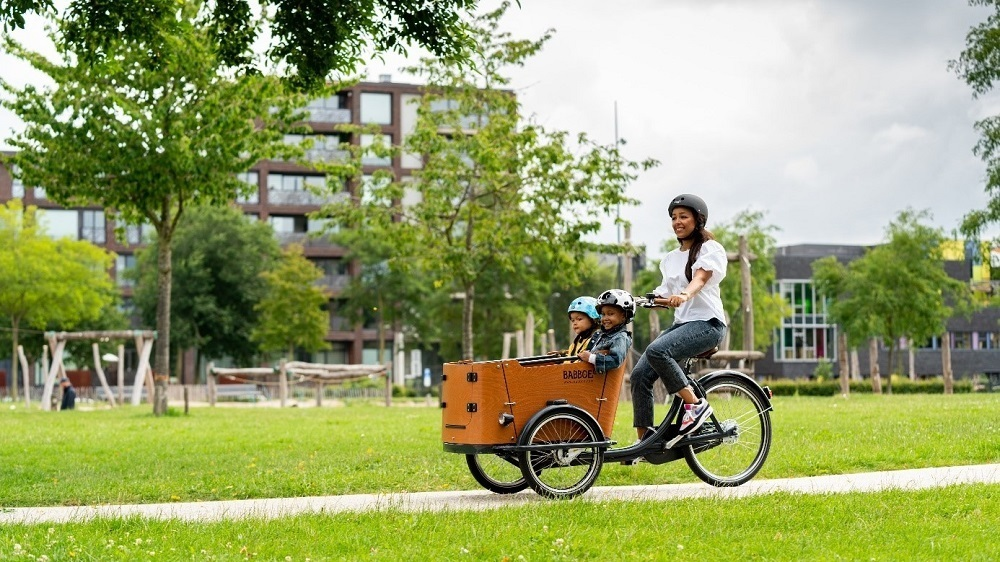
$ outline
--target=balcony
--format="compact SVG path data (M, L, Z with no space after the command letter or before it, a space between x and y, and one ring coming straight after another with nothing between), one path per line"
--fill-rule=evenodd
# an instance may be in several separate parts
M277 189L269 189L267 193L268 197L268 202L272 205L305 206L320 206L327 202L330 198L305 190L299 190L293 191Z
M321 108L309 107L307 110L309 116L308 120L312 122L339 124L350 123L352 118L350 109L342 108Z

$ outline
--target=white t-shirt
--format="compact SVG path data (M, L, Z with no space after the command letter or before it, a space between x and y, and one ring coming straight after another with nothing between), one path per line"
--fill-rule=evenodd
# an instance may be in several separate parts
M721 298L720 283L726 276L728 260L726 252L722 245L714 240L706 240L702 245L700 252L692 267L692 275L699 269L711 271L712 275L702 289L687 301L675 309L674 322L678 323L716 318L725 324L726 319ZM689 285L685 272L689 252L676 249L667 254L661 262L660 268L663 279L661 283L653 292L657 297L666 297L678 294Z

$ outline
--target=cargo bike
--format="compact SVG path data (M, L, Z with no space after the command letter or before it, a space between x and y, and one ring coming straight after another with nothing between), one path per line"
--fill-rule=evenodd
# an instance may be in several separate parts
M597 373L592 365L576 358L547 355L506 360L445 363L441 397L443 450L465 455L471 474L482 487L499 494L517 493L529 487L540 495L552 498L570 498L586 492L598 478L604 462L634 464L640 460L657 465L683 458L700 480L717 487L739 486L755 476L767 458L772 440L770 391L742 372L723 368L691 381L696 395L707 398L715 411L696 432L675 440L683 413L681 399L674 397L663 420L652 435L630 446L616 448L611 436L625 374L625 365L605 374ZM695 359L708 359L716 348L686 361L684 368L689 373Z

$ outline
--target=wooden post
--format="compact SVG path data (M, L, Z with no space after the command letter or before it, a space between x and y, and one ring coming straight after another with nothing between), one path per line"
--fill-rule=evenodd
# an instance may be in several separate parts
M21 364L25 407L30 407L30 378L28 370L28 364L23 349L23 345L18 345L17 349L19 362Z
M951 360L951 341L950 332L945 331L941 338L941 342L942 348L941 352L942 362L942 369L944 388L944 394L948 395L953 394L953 376Z
M739 238L739 256L741 279L741 303L743 310L743 349L748 351L754 349L754 327L752 293L752 283L750 265L750 255L746 236L742 235Z
M517 357L524 357L525 355L524 333L523 330L516 330L514 338L515 340L515 350Z
M917 379L915 368L915 354L914 350L913 341L911 338L907 338L908 357L909 367L908 372L910 381L916 381Z
M321 408L323 399L323 382L321 378L316 378L316 406ZM392 380L389 376L387 371L387 380Z
M547 335L549 351L558 351L555 339L555 329L547 329Z
M118 402L124 404L124 344L118 344L117 374Z
M62 340L56 341L55 336L49 338L50 346L52 350L52 362L45 379L42 397L42 407L43 411L51 411L52 407L51 402L56 375L59 373L62 363L62 355L66 341Z
M137 350L141 348L139 364L135 374L133 389L133 393L131 399L131 405L136 406L140 405L143 383L149 374L150 368L150 357L152 350L153 338L146 339L141 335L136 335ZM149 401L153 400L152 390L150 387Z
M880 374L880 369L878 359L878 339L873 337L869 341L869 367L873 391L874 394L882 394L882 388Z
M534 328L534 317L533 312L529 311L527 314L525 322L524 341L524 346L525 356L534 356L534 337L535 333Z
M510 358L511 341L513 337L513 333L509 332L503 332L503 338L501 359L505 360Z
M185 415L189 415L189 385L184 385L183 389L184 407L184 411Z
M206 380L209 405L214 407L216 403L216 376L214 370L214 362L209 362L206 367Z
M279 388L280 406L285 408L288 396L288 379L286 367L287 359L282 358L279 365Z
M384 402L386 407L391 407L392 403L392 394L393 386L391 378L387 371L385 375L386 379L385 394Z
M95 369L103 389L111 406L116 407L116 401L113 393L108 385L102 365L102 360L100 354L98 343L92 343L92 349Z

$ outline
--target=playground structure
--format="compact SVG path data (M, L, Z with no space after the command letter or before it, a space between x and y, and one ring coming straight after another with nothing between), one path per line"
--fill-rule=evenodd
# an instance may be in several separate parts
M134 339L140 358L136 374L131 400L132 405L138 405L141 398L141 389L144 382L147 386L149 396L152 396L152 370L149 362L153 343L156 338L156 331L128 330L120 331L46 332L45 336L48 341L52 356L52 362L47 371L44 382L41 405L43 411L49 411L52 407L51 400L57 377L66 377L63 354L67 341L82 340L91 340L106 341L114 339ZM101 363L98 345L95 341L92 346L95 370L111 406L116 406L114 395L108 385ZM119 389L123 386L124 346L120 345L117 356ZM27 374L23 351L19 348L19 356ZM25 390L26 404L30 404L30 400L26 385ZM120 391L119 399L123 398Z
M225 377L239 384L249 385L278 386L280 406L285 407L288 401L290 384L313 384L316 389L317 406L322 405L323 384L337 383L366 378L377 375L385 375L388 370L386 365L374 365L324 364L282 360L277 368L262 367L258 368L217 368L210 362L206 367L209 405L214 406L219 395L219 388L230 385L219 385L219 377ZM278 381L268 381L276 374ZM391 398L391 391L386 397L387 403ZM255 393L255 388L247 390Z

